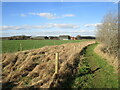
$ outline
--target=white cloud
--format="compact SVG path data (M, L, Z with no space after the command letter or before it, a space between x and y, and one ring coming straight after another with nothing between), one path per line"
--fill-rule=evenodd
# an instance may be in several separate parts
M39 13L38 15L49 19L53 19L58 18L54 15L56 14L46 13Z
M72 17L76 15L73 14L67 14L63 15L63 17Z
M73 29L81 27L80 26L72 24L54 24L54 26L60 28L65 28L63 29L68 28L72 28Z
M2 30L13 30L11 29L18 30L23 29L23 27L17 26L0 26Z
M114 0L114 2L113 0L114 4L118 4L120 1L118 0Z
M34 26L25 25L21 26L1 26L2 28L2 30L19 30L32 29L44 29L51 28L51 26L47 25L38 25Z
M20 14L20 16L24 17L28 15L25 14Z
M80 26L72 24L60 24L48 23L50 24L41 25L37 25L33 26L29 25L17 26L0 26L2 30L21 30L28 29L26 30L33 29L45 29L54 28L67 29L75 29L80 27Z
M86 24L83 26L88 27L92 27L90 26L95 27L101 25L103 23L97 23L95 24Z
M49 19L51 19L62 18L67 17L72 17L76 15L72 14L67 14L59 16L58 16L54 13L36 13L32 12L34 13L29 13L30 15L34 15L42 17Z
M56 14L48 13L28 13L31 15L35 15L47 18L48 19L53 19L57 18Z

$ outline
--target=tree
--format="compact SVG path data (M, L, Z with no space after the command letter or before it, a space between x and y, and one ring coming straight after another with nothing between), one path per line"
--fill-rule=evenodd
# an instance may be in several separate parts
M77 34L76 39L80 40L78 39L81 39L81 37L82 36L78 35Z
M108 13L104 16L104 17L101 25L97 27L97 35L96 33L97 40L98 40L104 44L105 46L106 51L110 54L112 54L116 56L118 55L118 51L119 47L118 42L118 14L116 13L110 12Z

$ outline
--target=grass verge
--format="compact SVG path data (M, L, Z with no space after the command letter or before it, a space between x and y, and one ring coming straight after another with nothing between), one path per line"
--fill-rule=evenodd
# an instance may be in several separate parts
M68 87L73 88L80 88L78 89L85 88L118 88L118 76L115 72L114 74L114 71L113 67L109 65L106 61L106 60L103 59L94 52L94 48L99 44L94 44L92 45L91 45L87 47L83 50L81 54L83 58L80 62L79 64L79 68L77 73L74 77L70 78L72 79L71 82L70 82Z

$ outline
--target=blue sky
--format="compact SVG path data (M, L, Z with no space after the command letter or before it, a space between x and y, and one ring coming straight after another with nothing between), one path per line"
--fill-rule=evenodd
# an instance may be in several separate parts
M2 14L3 18L2 22L3 30L2 29L3 36L21 35L25 35L40 36L38 35L46 36L44 35L51 36L56 35L56 36L65 34L73 36L80 35L87 35L94 36L95 34L96 26L101 24L101 21L103 17L107 12L113 10L111 11L117 10L118 6L116 3L110 2L3 2L2 5Z

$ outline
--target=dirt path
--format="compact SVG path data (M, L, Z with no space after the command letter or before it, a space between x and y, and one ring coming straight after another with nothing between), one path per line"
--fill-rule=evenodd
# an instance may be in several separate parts
M9 54L5 54L2 56L2 60L3 70L2 68L3 75L2 73L3 79L3 87L5 88L6 86L10 88L20 87L29 88L27 87L36 88L49 88L50 86L50 82L54 80L53 79L55 65L54 66L55 60L55 53L58 52L59 52L60 57L59 58L59 70L58 77L54 79L57 79L53 83L52 87L56 87L60 86L60 83L64 82L64 81L67 76L68 75L72 75L73 72L76 67L77 61L80 59L77 59L78 56L82 49L87 46L91 44L95 43L95 41L86 41L84 42L67 44L52 46L47 46L39 49L22 51L20 52Z

